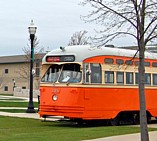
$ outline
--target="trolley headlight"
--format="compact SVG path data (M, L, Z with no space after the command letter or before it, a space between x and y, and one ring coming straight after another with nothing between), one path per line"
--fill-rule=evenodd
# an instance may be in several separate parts
M55 102L58 98L58 97L56 94L52 96L52 98Z

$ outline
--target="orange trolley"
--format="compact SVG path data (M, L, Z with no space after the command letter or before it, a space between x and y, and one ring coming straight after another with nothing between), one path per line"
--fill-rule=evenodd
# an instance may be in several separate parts
M75 46L61 47L52 51L45 55L42 62L42 70L40 88L40 104L39 113L41 117L58 116L63 116L69 119L78 121L83 120L111 120L112 125L116 125L122 122L126 122L135 123L139 122L139 105L138 82L138 65L139 61L138 56L133 59L133 57L136 51L132 50L123 49L117 48L103 47L99 48L86 45L84 46ZM154 53L145 52L145 86L146 106L148 121L149 121L151 117L157 117L157 55Z

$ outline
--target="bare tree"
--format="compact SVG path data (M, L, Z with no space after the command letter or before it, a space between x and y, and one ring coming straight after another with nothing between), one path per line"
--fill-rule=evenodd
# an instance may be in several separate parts
M28 42L27 47L24 47L23 49L24 55L25 53L26 63L22 66L21 67L18 71L15 72L19 74L21 78L28 80L29 80L30 76L29 69L30 71L29 67L30 69L30 64L27 62L31 62L30 61L31 47L30 46L31 42L29 38L29 44ZM33 65L36 70L39 70L40 68L40 62L38 62L42 59L44 52L44 48L38 46L39 44L39 39L38 41L36 37L34 40L34 58ZM36 76L37 82L39 78L40 80L39 76L35 75L34 76L35 78ZM39 83L37 87L37 88L39 87Z
M145 95L145 86L144 81L145 69L144 64L145 56L144 54L146 45L150 42L155 42L157 35L157 1L155 0L84 0L83 5L88 5L89 4L93 9L88 15L83 18L88 22L95 22L104 26L103 30L99 32L101 36L97 37L95 37L96 41L101 45L105 45L108 41L109 42L118 37L124 36L128 35L133 37L137 42L139 54L139 65L138 69L139 73L139 88L140 110L140 121L141 137L141 141L149 141L148 131L147 126L147 122Z
M84 31L75 32L72 36L68 44L69 45L84 45L89 44L88 39L89 41L89 37L86 36L87 32L87 31L84 30Z
M35 37L34 42L34 59L41 58L42 56L43 51L44 53L44 48L38 46L39 44L39 40L37 40L37 37ZM23 48L23 52L25 53L26 57L26 58L29 62L30 58L31 50L30 44L31 42L29 38L29 43L26 45L28 46Z

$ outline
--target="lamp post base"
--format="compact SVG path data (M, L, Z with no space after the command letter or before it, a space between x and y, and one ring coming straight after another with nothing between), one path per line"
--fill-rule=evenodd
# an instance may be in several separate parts
M35 109L34 108L33 101L29 101L28 107L27 108L26 113L36 113Z
M33 106L33 108L28 107L26 111L26 113L36 113L36 112Z

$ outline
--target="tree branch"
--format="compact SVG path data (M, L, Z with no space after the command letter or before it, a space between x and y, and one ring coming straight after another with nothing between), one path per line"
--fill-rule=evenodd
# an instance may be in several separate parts
M124 16L122 15L124 14L119 13L115 10L109 7L102 3L102 0L98 1L100 0L89 0L99 4L110 11L121 17L127 21L131 24L136 28L138 27L131 21L131 20Z

